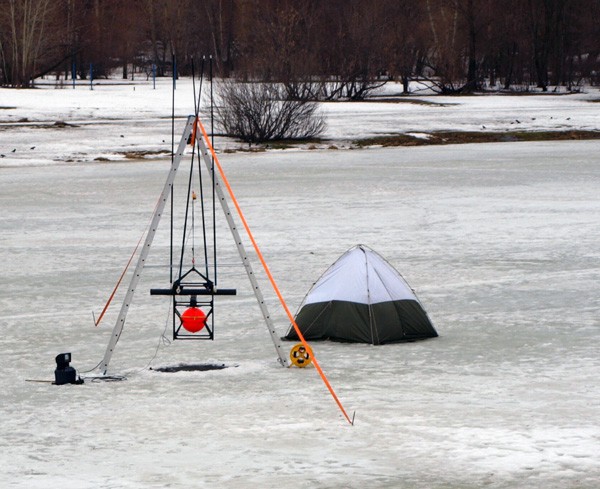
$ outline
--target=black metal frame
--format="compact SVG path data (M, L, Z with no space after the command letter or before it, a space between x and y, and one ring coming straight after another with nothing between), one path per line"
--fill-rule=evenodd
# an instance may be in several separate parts
M179 293L173 294L173 339L214 340L214 296L212 292L214 288L211 281L194 267L193 267L173 283L173 290ZM184 310L190 307L201 307L206 316L205 326L199 331L195 333L188 332L183 326L183 321L181 317L180 308ZM184 279L194 272L202 281L188 281ZM204 292L208 298L204 299L198 300L198 295L192 292ZM183 292L187 292L184 296Z
M236 289L215 289L213 283L204 275L193 267L174 282L170 289L151 289L151 295L171 295L173 298L173 339L214 340L214 295L236 295ZM206 315L206 323L204 328L198 332L194 333L187 332L183 327L182 316L182 311L190 307L201 307ZM195 281L187 279L190 274L195 274L200 279ZM207 295L206 299L199 298Z

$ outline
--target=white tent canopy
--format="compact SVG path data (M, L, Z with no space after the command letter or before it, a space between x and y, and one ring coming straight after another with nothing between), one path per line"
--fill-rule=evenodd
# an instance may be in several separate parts
M358 245L341 256L322 276L309 292L305 299L304 304L306 304L336 300L367 304L372 304L397 300L418 300L408 284L398 272L384 259L377 253L363 245Z
M346 252L332 265L326 271L309 291L295 319L305 339L331 339L340 341L361 342L376 344L413 340L438 336L432 324L413 291L397 270L375 251L363 245L357 245ZM295 340L299 337L291 327L285 339Z

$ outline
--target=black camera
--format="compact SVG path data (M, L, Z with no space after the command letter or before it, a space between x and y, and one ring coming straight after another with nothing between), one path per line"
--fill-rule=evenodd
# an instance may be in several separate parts
M55 357L57 367L55 371L55 385L74 384L78 384L83 383L82 380L77 378L77 374L75 369L69 365L71 361L71 353L61 353Z

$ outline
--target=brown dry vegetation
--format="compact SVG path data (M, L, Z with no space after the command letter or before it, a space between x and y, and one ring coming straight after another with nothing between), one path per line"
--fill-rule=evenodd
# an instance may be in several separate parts
M600 131L568 130L570 131L517 131L495 132L443 131L430 133L427 138L401 134L361 139L354 142L358 147L377 146L389 147L398 146L413 146L432 145L478 143L501 142L532 141L569 140L579 140L600 139Z

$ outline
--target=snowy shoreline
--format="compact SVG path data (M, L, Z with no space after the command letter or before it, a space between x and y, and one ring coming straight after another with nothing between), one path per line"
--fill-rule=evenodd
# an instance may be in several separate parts
M95 161L130 161L126 154L144 154L147 160L171 151L171 82L162 79L153 90L151 83L99 85L92 91L81 85L74 90L66 86L60 89L47 87L30 90L0 89L0 167L73 163L87 163ZM600 117L597 102L600 98L598 90L590 87L587 92L565 95L498 95L449 97L436 95L422 95L400 99L409 103L389 103L378 101L322 103L320 107L328 123L321 141L293 145L292 150L307 149L353 149L362 141L371 138L392 138L397 135L406 135L411 144L422 143L424 136L442 132L485 134L506 134L509 140L512 133L553 132L557 133L595 131L600 130ZM193 96L191 80L181 79L175 94L176 134L193 106ZM229 138L217 137L215 147L220 152L247 150L248 146ZM269 144L254 149L277 148L279 144ZM203 107L207 106L206 93L204 89ZM201 114L206 121L209 115L205 112Z

